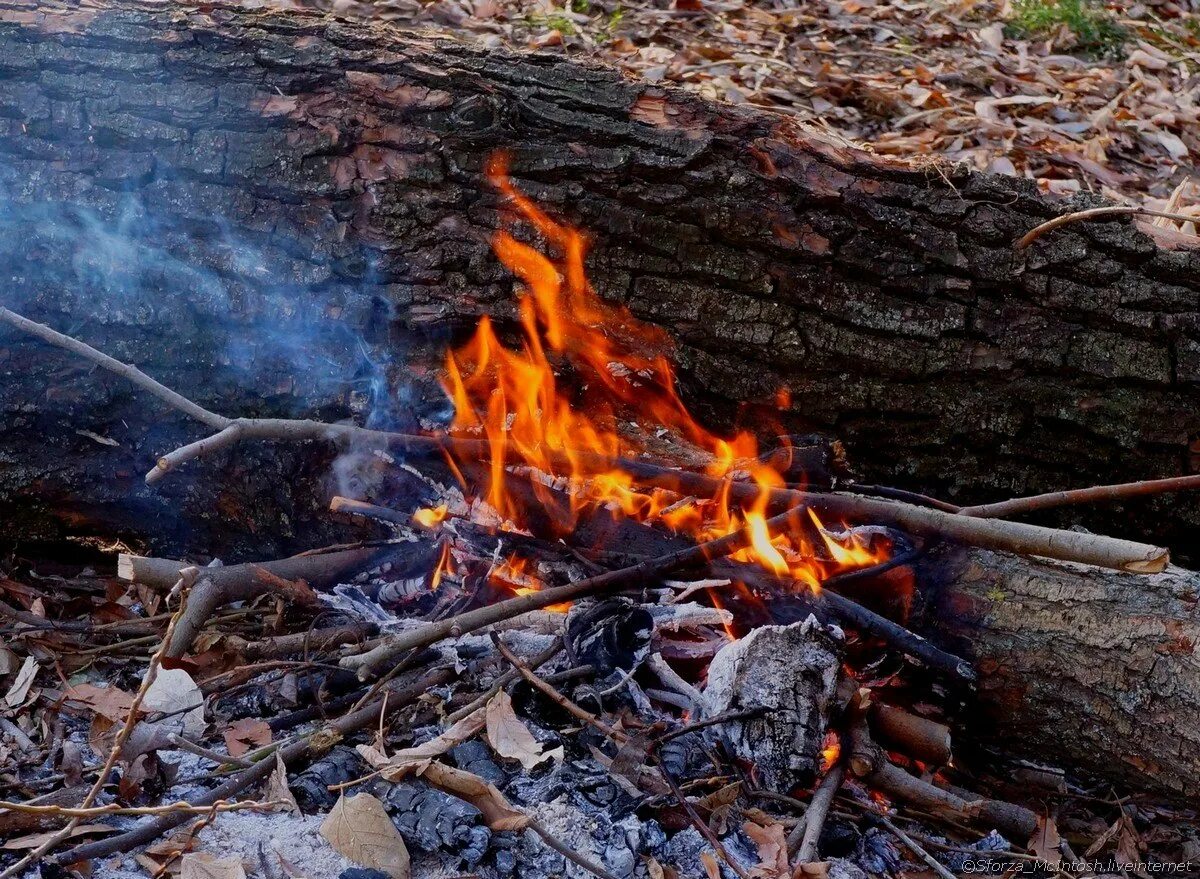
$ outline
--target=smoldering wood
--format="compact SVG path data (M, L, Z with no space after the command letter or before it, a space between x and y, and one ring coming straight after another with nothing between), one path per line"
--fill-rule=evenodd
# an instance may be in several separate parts
M1133 789L1152 789L1193 798L1200 792L1200 667L1196 661L1200 624L1196 610L1200 594L1200 574L1173 567L1162 573L1138 577L1083 566L1021 558L993 552L944 548L919 563L918 576L929 597L922 630L938 643L971 659L980 679L964 733L973 741L1001 745L1004 751L1034 761L1066 766Z
M589 268L599 291L675 335L689 397L718 418L746 400L764 414L780 385L792 390L783 429L836 428L869 476L973 503L1103 481L1181 475L1199 434L1200 324L1196 316L1197 256L1160 247L1125 219L1064 225L1018 253L1013 242L1043 221L1075 206L1050 203L1024 182L954 169L892 164L822 140L779 117L719 105L563 59L513 56L298 12L282 16L233 10L155 10L121 0L85 11L47 0L31 16L24 5L0 5L3 220L23 284L10 290L11 303L37 319L68 318L86 340L140 365L206 406L235 400L241 413L362 418L369 407L355 362L362 349L394 366L440 349L446 327L471 325L480 313L512 316L511 282L487 252L499 202L480 177L481 164L494 149L510 149L519 185L594 236ZM0 498L24 540L112 530L169 549L202 542L221 553L279 554L330 536L337 528L319 510L328 489L328 449L243 448L209 460L203 479L150 491L137 483L142 463L202 435L189 425L166 420L116 381L97 376L26 339L6 339L2 439L12 454L0 471ZM1183 547L1200 533L1200 500L1190 497L1121 507L1059 511L1054 517L1120 533L1163 534ZM145 233L117 249L99 230L130 227ZM263 329L272 323L296 332L283 344ZM280 352L319 352L318 365ZM413 410L430 403L418 382ZM36 377L57 369L50 392Z

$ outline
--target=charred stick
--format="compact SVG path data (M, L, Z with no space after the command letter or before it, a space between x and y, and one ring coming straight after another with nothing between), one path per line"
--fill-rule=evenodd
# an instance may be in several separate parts
M731 857L707 822L703 820L667 768L655 749L650 749L650 756L669 788L672 795L684 810L694 827L706 840L713 849L741 879L750 879L749 874L735 861Z
M618 744L623 744L628 737L622 732L613 728L594 714L586 710L557 690L549 683L541 678L507 647L499 636L493 632L491 640L501 654L520 674L527 682L573 716L594 728Z
M877 820L904 844L912 853L916 855L942 879L957 879L954 873L926 851L922 846L900 828L885 815L880 814L872 816Z
M455 675L451 668L434 670L423 680L411 685L389 691L386 696L334 721L315 732L282 748L277 752L286 766L320 754L334 742L378 723L381 713L390 714L414 702L430 688L449 682ZM109 856L115 853L125 853L150 842L185 822L189 815L173 813L113 837L80 845L57 856L54 861L62 865ZM223 784L196 800L195 805L202 806L233 798L252 785L264 780L275 770L276 760L263 759L232 777Z
M300 653L309 653L347 644L352 644L372 635L377 627L369 623L358 623L288 634L246 643L240 650L247 660L263 660Z
M879 638L898 650L931 668L963 681L970 682L978 677L969 662L936 646L923 637L844 596L829 589L822 588L818 593L805 595L804 601L818 611L824 610L835 619ZM724 561L719 565L713 567L714 573L773 590L784 588L790 591L800 590L802 594L808 590L807 586L744 563Z
M1029 810L1017 805L989 799L968 800L956 793L944 790L910 774L889 761L883 750L873 741L864 722L860 719L849 730L847 763L856 776L889 796L918 806L928 811L958 820L976 820L993 826L1014 840L1021 841L1028 840L1037 829L1037 816Z
M1072 532L1019 523L966 516L889 500L835 492L817 493L792 489L771 489L770 502L775 510L805 505L826 516L843 521L869 521L893 525L920 537L942 537L985 548L1072 561L1139 573L1155 573L1164 569L1170 556L1165 548L1080 532ZM1 308L0 319L125 377L196 420L225 433L223 440L201 441L163 457L147 477L151 482L189 457L200 457L215 445L222 448L242 439L361 441L412 452L452 453L461 458L490 461L494 451L489 441L394 433L350 425L286 419L231 419L209 411L135 369L81 342ZM644 484L713 497L726 488L731 498L744 505L756 502L762 492L758 485L725 480L641 461L583 452L551 456L553 467L569 473L578 465L600 473L619 467ZM519 463L514 450L512 463Z
M813 863L818 854L818 844L831 806L844 779L845 771L843 764L838 763L825 775L813 796L805 815L805 825L796 857L799 864Z
M213 751L191 740L180 734L170 734L167 739L173 747L194 754L218 765L229 765L245 769L253 765L249 762L238 757Z
M875 702L870 708L869 721L873 736L886 744L892 745L909 756L935 766L945 766L952 757L950 728L944 724L914 715L904 710Z
M509 684L517 680L521 675L520 671L514 666L499 676L491 686L472 701L448 715L446 720L451 724L456 723L476 710L485 706L494 695ZM563 648L562 638L558 637L544 650L532 658L524 665L531 671L535 671L559 653Z

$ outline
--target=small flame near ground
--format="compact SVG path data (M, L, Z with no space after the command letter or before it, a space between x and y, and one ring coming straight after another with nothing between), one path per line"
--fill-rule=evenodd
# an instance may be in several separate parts
M853 536L836 540L811 510L812 528L772 536L766 525L769 490L786 485L780 470L758 459L758 441L746 430L727 437L712 433L693 418L677 392L676 376L666 354L670 342L661 330L638 321L626 308L603 302L589 283L583 266L588 244L587 235L551 217L514 186L508 174L506 155L496 154L487 164L488 181L505 197L515 216L545 241L545 252L521 241L507 228L496 233L491 244L497 257L521 282L518 301L520 345L505 347L489 317L482 318L471 340L446 355L444 388L456 407L452 435L489 441L485 499L513 528L525 528L521 503L510 493L509 470L515 463L554 477L555 489L566 489L570 507L557 523L569 533L583 511L604 505L638 521L655 522L702 542L748 527L752 543L732 558L753 563L815 591L830 573L880 562L888 555ZM644 451L637 440L618 432L618 413L654 431L664 430L708 456L707 474L720 478L749 477L763 490L747 509L731 503L726 489L715 499L681 504L672 492L640 490L631 475L617 467L596 471L595 458L611 459ZM542 587L519 583L530 575L511 558L491 574L524 590ZM561 497L536 478L530 486L549 509L562 510ZM418 511L417 522L432 528L446 517L445 507ZM568 389L559 379L559 371L569 367L578 378ZM459 477L473 462L449 460Z

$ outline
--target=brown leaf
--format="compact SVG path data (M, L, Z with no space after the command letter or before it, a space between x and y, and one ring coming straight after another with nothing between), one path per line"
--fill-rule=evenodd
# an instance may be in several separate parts
M494 830L522 830L529 825L531 818L511 805L498 789L478 776L466 771L449 767L426 758L398 759L398 755L389 760L373 748L361 744L357 750L372 767L381 770L381 776L390 781L399 781L410 775L415 775L442 791L470 803L479 809L489 827Z
M229 754L234 757L240 757L254 748L262 747L270 743L272 739L272 733L269 725L260 719L250 718L245 718L227 727L223 734L224 739Z
M65 694L67 700L85 705L97 714L117 722L124 722L134 704L134 696L118 687L110 686L102 687L90 684L80 684L69 688Z
M389 763L406 763L418 760L428 760L446 753L453 748L475 736L486 724L485 709L481 708L473 712L433 739L421 745L397 751L390 760L372 748L373 759L382 760L385 765ZM374 768L379 768L380 764L373 763Z
M246 873L239 858L217 858L210 854L200 852L185 854L181 861L181 870L179 879L246 879Z
M380 870L394 879L410 879L410 858L403 840L381 802L370 794L360 793L348 799L341 796L321 826L320 832L336 851L360 866Z
M13 683L4 697L5 704L10 708L15 707L23 703L31 688L38 672L39 667L33 656L28 656L17 674Z
M301 811L288 785L286 767L278 750L275 753L275 767L268 779L265 794L268 801L277 801L282 803L279 809L299 815Z
M54 830L17 837L8 840L3 843L3 848L7 850L14 850L33 849L38 847L61 831ZM102 834L114 832L114 828L103 824L82 824L74 827L68 838L73 838L81 836Z
M1038 857L1055 868L1061 863L1062 855L1060 850L1061 838L1053 819L1047 816L1039 816L1037 829L1030 840L1027 847Z
M564 750L560 747L547 752L515 713L510 696L502 688L492 698L485 708L486 738L498 755L505 758L518 760L526 771L553 757L561 759Z
M748 821L743 824L743 830L757 846L760 863L751 871L751 875L771 879L787 879L790 874L786 836L783 826L777 823L763 825Z

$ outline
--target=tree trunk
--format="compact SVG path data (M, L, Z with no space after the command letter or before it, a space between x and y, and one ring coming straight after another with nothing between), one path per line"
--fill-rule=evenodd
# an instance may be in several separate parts
M895 164L820 138L780 116L717 104L555 57L507 54L383 27L294 12L276 15L204 6L0 0L0 260L7 270L3 302L140 366L160 380L226 414L288 414L405 424L442 406L430 380L409 370L483 312L512 316L512 281L488 250L500 201L479 173L490 153L508 149L519 186L594 236L589 265L595 288L676 337L687 397L719 420L747 401L770 409L781 386L791 391L784 427L828 430L844 438L867 476L972 502L1098 481L1174 475L1191 469L1200 426L1200 257L1162 248L1124 219L1072 225L1018 253L1015 238L1070 206L1045 200L1028 183L925 163ZM237 448L148 491L139 477L164 450L201 432L119 381L29 339L0 330L0 510L16 539L119 532L165 552L200 548L261 557L312 542L327 528L318 503L334 478L363 475L326 451ZM1200 500L1173 501L1169 518L1158 500L1057 516L1184 546L1200 536Z
M965 712L972 740L1002 744L1003 752L1086 772L1134 791L1152 787L1193 798L1200 793L1200 673L1198 666L1200 574L1173 568L1159 575L1133 576L1065 563L1029 560L986 551L952 549L932 554L920 571L930 602L924 617L933 638L973 660L980 675L976 710Z

